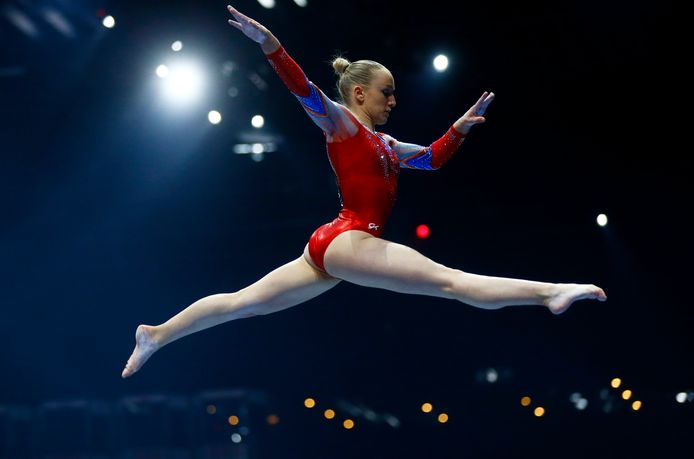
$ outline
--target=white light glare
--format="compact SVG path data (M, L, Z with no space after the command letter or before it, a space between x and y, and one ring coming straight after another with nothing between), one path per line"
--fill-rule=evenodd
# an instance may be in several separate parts
M448 66L449 62L448 57L442 54L439 54L434 58L433 63L434 68L439 72L442 72L446 70Z
M183 45L181 41L177 40L173 42L171 46L171 49L176 52L180 51L183 47Z
M676 395L676 399L678 403L685 403L686 400L687 402L687 393L685 392L681 392Z
M260 128L264 126L264 120L263 116L259 115L255 115L254 117L253 115L251 122L252 126L256 128Z
M208 119L210 123L215 125L220 123L222 119L221 113L220 112L215 110L211 110L208 114Z
M236 144L233 149L235 153L240 154L258 154L266 152L273 152L277 150L277 145L271 141L267 143L254 143L252 144L248 143Z
M587 399L583 398L581 398L575 403L575 407L579 410L583 410L587 407L588 403Z
M392 415L386 415L385 420L390 426L394 428L398 428L400 426L400 422L399 419Z
M20 11L14 8L9 4L4 11L5 14L13 25L22 31L23 33L32 37L37 37L39 33L35 25L30 18Z
M307 0L294 0L294 3L300 7L306 7L307 5Z
M201 92L203 85L203 76L201 71L195 65L189 64L177 64L170 67L168 76L165 80L164 85L165 94L171 99L177 102L189 102L196 98Z
M235 433L231 435L231 439L233 443L240 443L242 440L241 434Z
M162 78L166 78L169 74L169 70L167 66L163 64L160 64L156 69L156 73L158 77Z
M486 378L487 382L492 383L496 382L498 379L498 373L495 369L491 368L486 371Z
M275 0L258 0L258 3L265 8L267 8L269 9L274 7L275 5Z
M47 22L64 35L72 38L76 35L72 26L60 12L55 10L51 8L47 8L44 13L44 16Z
M115 25L115 20L113 16L109 15L105 17L104 18L102 22L103 26L110 29L111 27L112 29Z
M601 213L601 214L598 215L597 219L596 219L599 226L603 227L607 225L607 217L606 215Z

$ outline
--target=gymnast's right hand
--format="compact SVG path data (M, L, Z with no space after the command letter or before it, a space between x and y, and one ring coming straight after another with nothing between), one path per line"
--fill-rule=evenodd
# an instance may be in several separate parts
M255 42L262 45L271 35L270 31L261 24L253 19L241 13L228 4L227 8L236 21L229 19L228 23L238 29Z

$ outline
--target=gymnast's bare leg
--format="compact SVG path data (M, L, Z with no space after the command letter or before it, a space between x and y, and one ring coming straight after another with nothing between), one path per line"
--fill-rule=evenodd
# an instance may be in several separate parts
M205 297L197 301L159 326L139 325L136 332L136 346L122 373L122 377L129 377L141 367L154 352L171 342L190 334L228 321L276 312L302 303L334 287L341 281L327 275L310 265L305 257L301 256L271 272L255 283L234 293L216 294Z
M574 302L581 299L607 300L603 289L591 284L561 284L477 275L450 268L435 262L409 247L378 238L362 231L355 230L346 232L336 237L326 251L324 262L327 270L333 276L359 285L381 288L403 293L426 295L454 299L473 306L486 309L498 309L506 306L525 305L539 305L547 307L554 314L562 313Z
M409 247L374 237L365 232L354 230L340 234L330 245L325 255L326 274L317 269L306 253L301 257L273 271L252 285L233 293L213 295L200 299L164 323L158 326L140 325L136 332L136 346L122 373L122 377L128 377L138 371L151 355L163 346L187 335L228 321L276 312L302 303L328 290L344 280L360 285L385 289L403 293L426 295L453 299L479 308L494 309L517 305L542 305L555 314L563 312L575 301L583 299L607 300L603 290L592 284L557 284L477 275L450 268L435 262Z

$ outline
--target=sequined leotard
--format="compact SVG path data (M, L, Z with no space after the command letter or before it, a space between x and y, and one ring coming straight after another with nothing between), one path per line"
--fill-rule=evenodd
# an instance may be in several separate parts
M341 205L341 209L337 218L314 231L309 241L309 253L314 263L325 271L324 256L330 243L340 234L349 230L361 230L378 237L382 234L388 217L396 199L397 181L400 168L437 169L450 158L465 137L452 127L442 137L428 147L400 142L385 134L371 132L345 107L330 100L319 88L309 81L294 60L293 60L282 47L267 56L272 66L312 119L323 131L326 136L328 156L336 177Z

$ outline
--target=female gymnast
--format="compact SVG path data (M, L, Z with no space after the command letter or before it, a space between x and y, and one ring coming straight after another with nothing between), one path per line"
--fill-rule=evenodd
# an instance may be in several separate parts
M389 70L378 62L362 60L351 63L339 57L333 61L333 68L339 76L338 87L341 103L334 102L309 80L273 34L263 25L228 6L231 16L229 24L260 45L270 64L313 121L325 134L329 159L336 175L342 207L336 219L318 228L309 239L302 256L274 270L255 283L236 292L211 295L198 300L159 326L139 325L136 331L136 345L122 372L123 379L132 375L160 348L187 335L231 320L273 313L305 302L332 288L343 280L360 285L407 293L454 299L479 308L494 309L515 305L541 305L558 315L574 302L583 299L607 300L602 288L588 284L558 284L478 275L451 268L435 262L409 247L382 239L381 235L395 199L399 168L409 168L431 170L438 169L450 158L474 125L485 121L484 114L495 94L485 92L471 108L455 121L443 136L427 147L402 142L375 130L376 126L386 124L391 111L396 105L394 79Z

